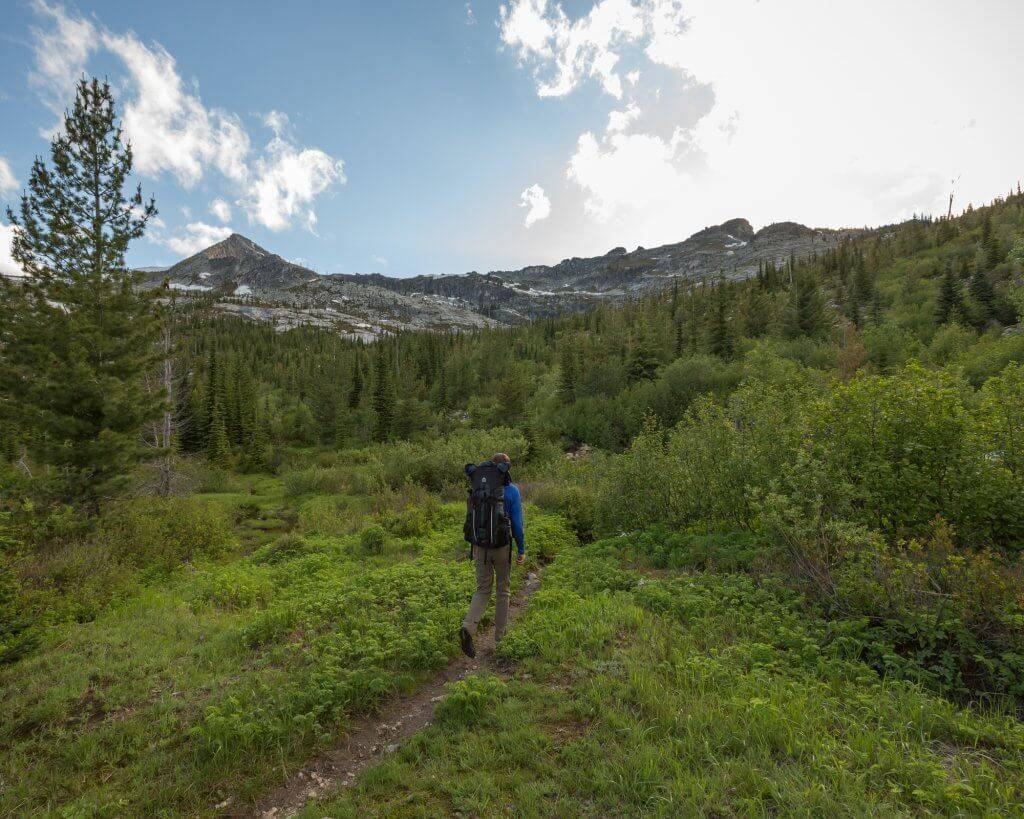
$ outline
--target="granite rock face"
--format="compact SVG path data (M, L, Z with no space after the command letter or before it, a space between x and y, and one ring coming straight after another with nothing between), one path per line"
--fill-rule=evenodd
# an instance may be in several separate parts
M792 256L800 258L822 251L859 232L816 229L790 222L776 223L756 232L746 219L735 219L709 227L678 243L630 251L620 246L599 257L565 259L555 265L531 266L516 270L405 278L351 274L321 275L266 250L238 233L168 268L141 271L146 286L166 285L185 298L209 298L219 311L270 322L282 330L305 324L328 328L352 337L371 340L385 333L413 329L471 329L584 310L601 302L717 278L742 279L754 275L763 261L783 262Z

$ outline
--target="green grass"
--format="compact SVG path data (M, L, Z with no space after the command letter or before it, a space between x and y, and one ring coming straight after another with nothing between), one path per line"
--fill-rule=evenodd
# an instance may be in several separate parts
M880 679L827 623L809 618L797 599L767 578L759 582L722 558L745 546L743 538L693 542L692 549L725 572L637 569L641 551L627 537L581 547L563 517L527 510L530 568L540 555L552 561L523 618L501 644L508 680L481 674L456 684L438 710L438 722L361 778L357 786L307 810L305 816L542 815L978 814L1024 812L1024 728L1010 715L963 710L909 682ZM318 748L338 740L347 721L398 690L409 690L458 651L454 636L474 583L461 534L462 505L440 503L422 491L318 495L296 480L234 476L228 490L196 496L232 520L238 543L160 578L102 609L92 622L52 626L32 655L0 670L0 815L87 816L215 815L227 805L246 805L280 782Z
M0 815L141 816L176 814L215 815L225 799L236 805L261 794L292 771L319 745L337 740L349 716L367 711L392 692L413 687L424 674L448 661L457 650L456 631L473 586L472 566L454 559L463 555L460 506L434 507L421 514L405 510L379 519L410 536L387 532L380 552L366 553L358 531L334 536L294 531L282 537L259 521L297 521L294 510L311 496L290 497L279 479L245 477L230 491L197 496L230 516L241 537L241 547L181 569L100 612L91 623L55 625L32 655L0 670ZM367 498L356 497L353 526L375 525Z
M476 815L821 815L1020 814L1024 809L1024 728L1009 715L964 711L910 683L882 680L864 664L842 657L841 641L826 641L823 624L807 619L790 595L738 574L672 573L653 577L624 569L616 546L604 543L563 553L545 573L543 587L503 645L503 654L517 663L509 681L482 676L457 684L439 710L439 721L382 764L364 774L354 788L306 809L305 817Z

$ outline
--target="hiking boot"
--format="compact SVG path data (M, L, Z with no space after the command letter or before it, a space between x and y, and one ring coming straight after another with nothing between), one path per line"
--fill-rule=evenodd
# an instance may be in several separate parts
M459 637L461 649L468 657L473 658L475 657L475 650L473 642L473 637L466 627L462 626L459 633Z

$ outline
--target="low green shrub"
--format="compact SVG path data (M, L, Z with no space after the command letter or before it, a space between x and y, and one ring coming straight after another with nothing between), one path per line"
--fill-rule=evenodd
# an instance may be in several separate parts
M379 524L369 524L362 529L359 536L360 547L365 554L372 555L382 555L388 540L388 534L384 527Z
M526 545L529 553L543 561L551 560L562 550L579 546L579 539L576 534L569 526L565 518L559 515L547 514L535 511L531 508L524 512L524 524Z
M440 516L441 505L435 498L429 497L425 502L411 505L399 510L386 509L377 515L377 522L389 533L400 538L407 538L420 537L429 533L436 525Z
M235 541L227 517L212 506L191 498L137 498L118 504L107 511L99 524L96 538L116 557L138 568L160 574L166 574L184 563L215 555L223 551Z
M348 513L343 498L328 496L316 496L302 503L298 510L297 527L303 533L320 536L337 536L350 532L356 524L357 517Z
M993 552L967 550L957 545L950 526L938 518L927 537L894 543L863 526L843 521L805 517L779 496L767 497L761 522L776 539L790 578L820 609L824 617L837 622L848 652L866 661L881 672L916 679L944 693L966 699L1005 694L1024 698L1024 600L1019 592L1024 580L1019 561Z
M0 549L0 665L13 662L25 656L34 648L38 641L38 635L35 620L29 611L23 596L20 582L6 554ZM3 539L3 520L0 520L0 540Z
M508 686L503 680L491 674L474 674L462 680L456 681L448 685L448 694L437 708L437 719L440 724L451 727L470 727L481 723L488 715L492 714L496 706L508 693Z
M389 486L397 489L408 483L418 484L430 490L438 491L448 486L461 483L465 478L463 469L466 463L477 463L500 451L509 454L514 464L523 459L527 451L527 440L522 433L510 429L496 428L488 431L460 430L443 437L420 443L398 442L380 447L379 456L383 476Z
M308 494L337 494L346 490L348 483L348 473L343 467L332 467L315 466L288 472L282 477L287 494L297 496Z
M227 566L209 569L198 578L197 583L200 598L224 609L243 609L255 606L265 606L273 594L274 586L268 574L251 566L239 563L234 563Z
M274 565L294 558L309 553L310 547L307 541L300 535L290 533L281 536L277 540L254 551L250 557L252 562L259 565Z
M697 534L671 531L662 526L656 526L619 539L620 547L626 555L631 552L637 558L644 558L654 568L675 570L688 569L713 570L728 572L748 571L764 563L770 548L763 538L748 532Z

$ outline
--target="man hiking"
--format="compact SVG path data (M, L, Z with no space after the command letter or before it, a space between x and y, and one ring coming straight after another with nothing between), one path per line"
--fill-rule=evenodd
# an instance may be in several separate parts
M511 568L511 545L513 539L517 547L517 565L523 565L525 558L522 503L520 492L509 476L510 460L508 454L498 453L482 464L465 466L471 485L467 502L467 515L464 530L466 539L471 545L471 555L475 563L476 589L460 630L460 644L464 654L475 657L474 639L479 622L489 602L492 586L496 583L495 621L494 630L496 644L501 640L507 627Z

